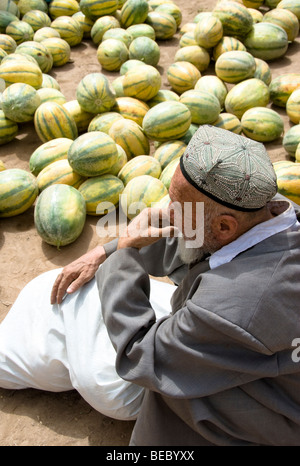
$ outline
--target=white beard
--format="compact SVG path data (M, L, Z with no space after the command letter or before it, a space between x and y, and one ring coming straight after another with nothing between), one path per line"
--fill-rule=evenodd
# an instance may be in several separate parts
M194 262L200 261L202 258L206 253L206 252L203 247L194 248L188 247L186 247L186 242L183 237L179 238L178 237L179 252L181 260L186 264L190 264Z

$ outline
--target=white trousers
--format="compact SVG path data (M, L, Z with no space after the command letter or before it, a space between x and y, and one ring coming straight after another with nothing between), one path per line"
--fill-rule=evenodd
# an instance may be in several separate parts
M50 305L50 294L54 282L61 269L55 269L38 276L25 286L0 326L0 387L10 389L36 388L42 390L57 392L76 389L91 406L103 414L116 419L131 420L136 418L144 393L144 388L125 381L118 376L115 370L115 351L110 341L103 321L96 279L92 280L76 292L66 297L61 305ZM150 302L159 318L171 312L170 299L175 287L167 283L151 279L151 291Z

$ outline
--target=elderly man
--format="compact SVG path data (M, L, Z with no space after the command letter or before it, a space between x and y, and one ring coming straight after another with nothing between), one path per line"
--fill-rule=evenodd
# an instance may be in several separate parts
M300 251L299 225L296 215L297 208L284 198L276 199L276 178L264 145L221 129L204 125L194 135L181 159L170 186L171 206L179 206L182 214L179 221L174 207L173 227L151 225L149 211L144 211L132 222L140 227L138 235L131 225L119 239L98 247L63 269L52 284L57 271L47 273L34 280L24 289L0 328L0 386L8 388L33 387L56 391L76 388L89 403L104 414L121 419L137 419L131 439L131 445L171 446L222 445L300 445L300 367L297 346L300 336L300 289L295 278L299 275ZM148 278L152 276L169 276L176 286ZM203 230L203 244L190 248L199 230ZM204 205L204 219L197 209L198 204ZM44 302L51 290L52 306ZM193 235L187 233L187 222L191 222ZM177 227L183 235L177 238Z

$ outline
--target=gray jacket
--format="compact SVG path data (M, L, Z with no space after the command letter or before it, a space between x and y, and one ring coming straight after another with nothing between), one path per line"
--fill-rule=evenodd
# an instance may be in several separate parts
M140 251L131 247L113 252L114 243L105 247L109 256L96 275L104 318L111 340L117 351L116 369L121 377L146 388L141 410L132 434L131 445L167 446L226 445L300 445L300 364L293 356L293 340L300 337L300 234L296 231L286 231L274 235L240 254L229 263L210 270L205 260L192 267L183 266L178 255L176 239L164 239ZM179 285L174 293L172 314L157 321L149 302L149 274L155 276L169 275Z

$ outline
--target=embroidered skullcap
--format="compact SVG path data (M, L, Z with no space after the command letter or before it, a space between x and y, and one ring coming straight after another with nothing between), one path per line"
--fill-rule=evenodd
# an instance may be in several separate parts
M209 125L201 125L193 136L180 160L180 167L184 176L196 189L216 201L231 208L244 211L254 211L263 207L277 192L276 174L268 154L263 144L227 130Z

